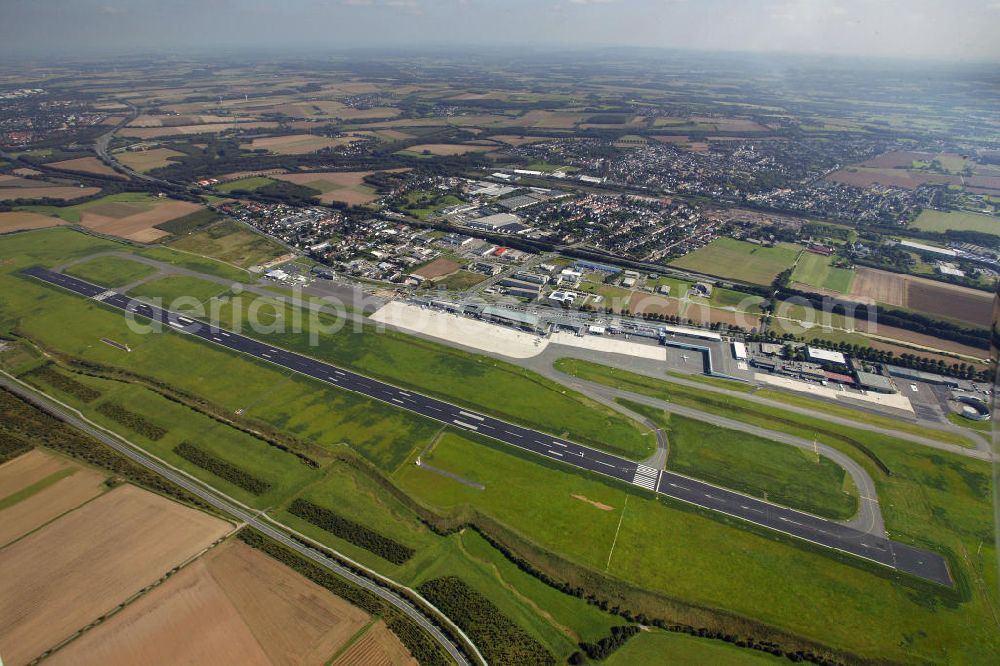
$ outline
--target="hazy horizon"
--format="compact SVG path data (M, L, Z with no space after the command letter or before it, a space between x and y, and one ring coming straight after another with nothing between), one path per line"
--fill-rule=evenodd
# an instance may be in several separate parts
M829 0L575 0L486 2L482 0L291 0L279 3L256 0L54 0L50 2L6 0L0 9L0 52L27 57L197 51L338 51L355 48L430 49L482 49L535 46L540 50L569 50L628 46L715 52L741 52L938 61L992 62L1000 60L1000 40L996 39L996 27L1000 25L1000 0L958 0L948 3L931 0Z

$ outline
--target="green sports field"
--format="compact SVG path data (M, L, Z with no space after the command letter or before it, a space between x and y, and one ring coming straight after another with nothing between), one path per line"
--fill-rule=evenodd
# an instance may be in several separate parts
M720 237L703 247L672 262L672 266L723 278L763 285L769 285L779 273L792 266L801 248L795 244L781 243L774 247L766 247L726 237Z
M806 251L802 253L791 276L791 281L805 284L842 293L849 293L854 279L854 270L832 267L832 258Z
M963 231L973 231L992 234L1000 236L1000 217L959 211L948 212L928 209L924 209L913 223L913 227L922 231L943 232L950 230Z

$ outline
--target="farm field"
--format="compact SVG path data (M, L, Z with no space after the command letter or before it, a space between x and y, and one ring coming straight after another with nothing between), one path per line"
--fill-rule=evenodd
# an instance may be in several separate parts
M272 153L284 155L300 155L315 152L323 149L332 148L364 140L363 136L348 135L341 137L332 138L309 134L295 134L270 137L256 138L245 144L241 144L241 148L245 150L265 150Z
M105 176L110 176L125 179L124 175L120 174L96 157L85 157L50 163L46 165L51 167L64 170L95 174Z
M65 223L61 220L48 216L35 213L25 212L0 212L0 233L7 233L19 231L45 228L59 225Z
M94 187L85 187L66 185L48 184L44 181L26 181L22 184L15 186L0 184L0 201L24 199L25 200L45 198L60 199L66 201L95 195L100 192L100 188Z
M782 243L774 247L765 247L721 236L702 248L671 262L673 266L711 275L763 285L769 285L779 273L792 266L801 249L798 245Z
M856 513L858 504L857 491L843 469L831 460L778 442L723 428L619 398L622 404L654 421L667 433L669 444L668 469L675 472L806 512L838 520L848 519Z
M855 273L851 270L832 266L832 257L827 257L806 251L801 254L791 277L792 282L845 294L850 293Z
M0 465L0 548L23 536L102 493L105 489L105 474L76 464L39 449L34 449Z
M364 182L364 178L376 172L373 171L362 171L360 172L311 172L277 175L273 178L316 189L322 193L318 198L322 203L329 203L337 201L353 205L361 205L376 200L380 196L375 189Z
M4 660L12 663L25 663L102 615L229 531L232 527L223 521L132 486L122 486L86 504L0 551L0 641L4 646Z
M287 254L289 250L275 241L237 222L229 220L220 220L203 229L169 242L167 246L215 259L242 268L249 268L260 265Z
M972 231L991 234L1000 236L1000 217L959 211L943 211L924 209L912 224L913 227L922 231L929 231L942 233L949 230L964 231Z
M107 287L119 287L131 283L155 273L156 269L151 266L124 258L112 256L101 256L74 265L66 269L66 273L96 284Z
M235 540L215 548L105 622L55 653L51 659L53 664L136 664L217 663L262 664L324 663L369 621L369 615L257 550ZM378 640L393 654L408 657L408 652L388 630Z
M417 662L413 658L386 626L384 621L379 620L332 662L333 666L368 666L374 664L383 664L395 666L417 666Z
M115 159L125 165L137 171L145 173L151 170L172 164L175 158L184 157L184 153L166 148L155 148L142 151L127 151L115 154Z
M919 311L940 317L955 319L979 326L986 326L990 323L993 296L988 292L914 276L859 266L848 297L863 302L875 302Z
M120 193L68 207L36 206L25 206L22 211L50 214L72 223L79 224L100 233L140 242L151 242L170 234L155 227L156 226L202 210L202 205L189 202L156 197L143 193Z

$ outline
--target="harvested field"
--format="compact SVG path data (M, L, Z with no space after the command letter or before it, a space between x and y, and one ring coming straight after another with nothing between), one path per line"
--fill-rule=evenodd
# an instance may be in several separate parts
M277 175L272 175L273 178L309 187L318 190L322 193L318 198L323 204L338 201L353 205L360 205L376 200L379 196L374 189L364 183L364 178L376 171L361 171L359 172L312 172ZM388 171L397 173L408 169L394 169Z
M154 226L202 210L202 206L194 203L165 199L148 203L110 203L93 206L81 211L80 223L84 226L98 232L140 242L151 242L170 234Z
M907 306L906 276L881 270L864 267L858 267L849 297L865 302L879 302L903 307Z
M51 475L71 467L71 462L37 449L34 449L0 466L0 498L5 498Z
M453 260L443 258L439 258L434 260L422 267L412 272L412 274L426 280L434 280L458 271L463 265Z
M145 172L171 164L175 162L171 158L185 157L184 153L166 148L156 148L151 150L126 152L116 155L116 159L123 164L137 171Z
M85 173L124 178L124 177L106 165L96 157L85 157L81 158L50 163L46 165L54 168Z
M59 225L64 223L61 219L35 213L25 212L0 212L0 233L6 233L15 231L45 228Z
M54 198L52 199L71 200L94 195L99 192L100 188L90 187L62 186L58 185L48 186L38 183L42 186L28 187L0 187L0 200Z
M34 484L39 484L37 491L27 495L5 508L0 509L0 547L8 544L100 494L104 488L105 474L87 468L83 468L45 452L35 449L15 459L0 467L0 485L7 489L0 489L0 500L19 492L28 492ZM20 487L10 491L12 477ZM45 485L47 479L51 480L51 485Z
M333 666L417 666L417 662L394 634L388 629L383 621L379 620L359 639L344 652L337 660L333 662Z
M910 275L900 274L859 266L849 298L863 302L876 302L920 311L932 315L959 320L981 326L988 326L991 319L993 297L987 292Z
M427 153L434 155L444 156L466 154L472 152L484 152L496 149L496 146L490 146L459 144L418 144L405 149L404 153L421 155Z
M7 663L27 662L107 612L228 532L232 526L221 520L132 486L122 486L59 518L45 527L0 550L0 644L4 645L4 658Z
M367 614L258 551L240 542L230 542L213 550L97 628L62 649L51 657L54 664L175 664L179 663L284 664L323 664L369 620ZM388 632L378 643L392 650L395 636ZM402 657L409 656L395 640ZM381 653L377 650L369 651L375 658Z
M123 128L118 134L122 136L146 139L170 136L183 136L210 133L218 133L230 130L273 129L278 127L278 123L269 121L257 121L242 123L217 123L188 125L172 127L141 127Z
M350 144L367 138L362 136L350 135L334 138L325 137L309 134L296 134L283 136L257 138L249 143L239 146L245 150L257 150L264 149L272 153L287 155L299 155Z

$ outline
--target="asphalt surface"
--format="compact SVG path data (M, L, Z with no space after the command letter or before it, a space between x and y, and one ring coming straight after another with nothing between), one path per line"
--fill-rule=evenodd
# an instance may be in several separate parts
M74 415L71 411L36 394L10 379L0 376L0 385L61 420L93 437L139 464L174 483L222 512L255 529L308 559L319 566L344 578L387 601L411 618L440 644L459 665L466 666L470 663L461 650L451 642L447 636L407 599L340 564L318 550L306 545L259 518L259 513L247 511L235 501L216 491L209 491L191 479Z
M939 584L953 585L946 562L940 555L857 530L828 520L769 503L684 476L650 467L467 409L377 380L292 352L164 310L79 279L43 268L24 269L25 274L159 324L163 330L172 329L280 366L326 383L370 397L460 429L478 433L526 451L582 469L598 473L691 504L730 515L767 528L876 562Z

